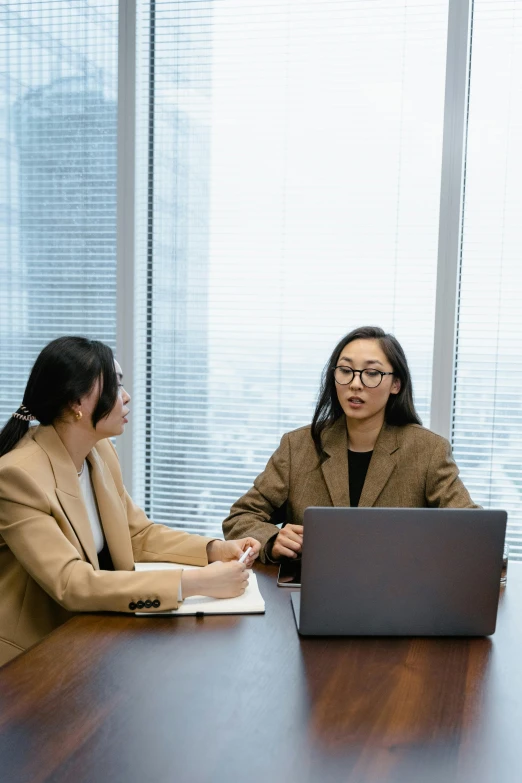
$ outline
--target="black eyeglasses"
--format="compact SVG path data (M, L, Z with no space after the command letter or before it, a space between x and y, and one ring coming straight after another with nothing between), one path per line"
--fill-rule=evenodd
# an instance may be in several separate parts
M394 375L394 372L385 372L372 368L361 370L355 370L347 366L337 366L333 369L335 382L341 385L347 385L351 383L357 373L359 374L361 382L366 388L375 388L380 385L384 376Z

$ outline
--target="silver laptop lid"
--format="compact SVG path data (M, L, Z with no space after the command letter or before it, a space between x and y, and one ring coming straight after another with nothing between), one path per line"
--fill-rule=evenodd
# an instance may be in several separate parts
M506 511L465 509L308 508L305 512L299 632L304 634L333 635L488 635L495 631L503 548L507 516Z

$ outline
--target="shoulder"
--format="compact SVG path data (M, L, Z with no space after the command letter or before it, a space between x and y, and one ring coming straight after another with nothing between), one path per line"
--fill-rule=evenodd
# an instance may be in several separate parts
M0 458L0 472L14 468L19 468L30 473L35 473L37 477L42 473L52 475L52 470L48 456L33 438L33 434L30 430L12 450Z
M414 424L410 424L404 426L392 428L396 431L398 443L403 449L412 449L418 454L422 452L431 457L434 453L446 454L451 450L448 440L442 436L420 425Z
M311 439L311 425L309 424L288 432L282 437L287 437L292 440L304 440Z
M49 510L48 494L55 485L55 480L52 467L46 454L32 438L24 439L14 449L0 458L0 500L8 500L21 503L28 503L46 511Z
M297 453L302 457L308 453L308 447L313 447L313 442L310 430L310 424L283 434L277 447L272 453L269 463L275 462L278 463L282 461L286 462L293 459Z
M284 445L285 441L286 441L291 450L298 449L303 449L309 446L315 449L311 433L311 425L306 425L284 434L281 440L281 445Z
M447 443L448 441L440 435L419 424L405 424L404 427L395 427L395 429L399 431L403 440L420 441L427 443Z

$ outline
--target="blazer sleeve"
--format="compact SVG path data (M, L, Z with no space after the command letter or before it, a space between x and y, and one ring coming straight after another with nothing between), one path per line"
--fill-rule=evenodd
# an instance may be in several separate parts
M443 438L439 438L430 460L426 478L426 498L428 507L443 508L481 508L471 498L468 491L459 477L459 470L452 456L451 447L448 441Z
M144 607L144 611L167 610L177 609L178 603L178 589L182 572L169 570L144 572L124 571L99 571L82 559L78 551L62 532L56 520L52 515L50 502L46 494L23 468L15 465L6 467L0 471L0 534L20 564L35 581L59 604L71 612L98 611L131 612L135 610L137 601L157 602L155 606Z
M227 518L223 521L223 532L226 539L237 539L250 536L261 542L260 561L266 563L269 559L267 553L267 545L273 537L279 533L280 528L274 523L281 509L284 509L289 495L290 471L290 447L289 434L284 434L278 448L271 457L264 471L255 479L252 488L234 503ZM280 521L285 521L280 513Z

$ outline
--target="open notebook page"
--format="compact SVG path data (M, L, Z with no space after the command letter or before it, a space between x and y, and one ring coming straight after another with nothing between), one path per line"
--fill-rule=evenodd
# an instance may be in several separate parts
M135 615L154 616L159 614L174 615L219 614L242 614L265 613L265 603L259 589L256 576L253 572L249 570L249 577L248 586L244 594L235 598L219 599L202 596L192 596L185 599L176 610L164 612L136 612ZM198 568L195 566L189 566L171 563L135 563L136 571L189 569Z

